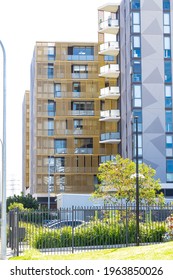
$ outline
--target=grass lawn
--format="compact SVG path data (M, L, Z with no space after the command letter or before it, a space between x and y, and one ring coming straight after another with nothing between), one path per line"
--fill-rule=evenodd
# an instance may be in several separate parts
M166 243L135 247L122 248L110 249L100 250L88 252L79 253L64 255L44 255L39 252L36 250L29 250L25 252L23 256L15 257L9 259L12 260L173 260L173 242L168 242Z

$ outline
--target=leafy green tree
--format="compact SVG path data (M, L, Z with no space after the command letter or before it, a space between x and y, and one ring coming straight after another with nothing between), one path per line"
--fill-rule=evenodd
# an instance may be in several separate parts
M97 198L101 198L108 202L112 202L115 203L119 200L124 199L127 201L131 202L135 201L136 197L136 164L131 160L127 158L123 158L119 155L117 155L115 161L110 161L103 163L99 166L99 172L97 176L100 183L96 186L96 190L93 194L93 197ZM143 164L139 164L139 172L138 176L139 184L139 198L141 203L153 204L156 202L156 198L158 198L160 203L164 201L163 194L158 194L161 189L160 180L155 178L156 171L146 164L142 163Z
M18 208L20 212L21 211L24 211L24 207L22 203L21 203L13 202L15 203L10 203L10 205L8 207L8 211L14 210L14 209Z
M21 193L21 195L14 195L12 198L12 196L7 198L7 210L8 212L8 208L11 203L19 203L23 204L23 207L29 209L33 209L37 210L39 206L38 201L34 198L33 198L31 194L27 194L25 197L24 193Z

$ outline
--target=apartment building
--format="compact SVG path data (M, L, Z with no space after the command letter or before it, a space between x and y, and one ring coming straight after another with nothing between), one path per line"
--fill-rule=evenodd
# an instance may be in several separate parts
M117 96L115 100L110 100L108 105L104 106L102 98L100 100L100 85L104 88L104 77L98 75L99 69L103 66L105 60L109 60L109 56L99 59L97 43L63 42L37 42L35 46L31 67L30 117L30 185L30 193L34 195L38 200L40 204L45 204L50 203L50 207L56 206L56 195L60 193L83 193L85 194L93 192L97 181L97 175L99 163L115 155L117 151L117 139L114 146L106 137L106 134L112 133L116 128L119 117L119 111L115 110L110 110L109 106L115 107L119 93L114 86L116 82L113 78L110 84L112 90L116 89L116 93L110 92ZM105 124L107 119L111 120L105 128ZM107 88L103 90L103 95L107 92ZM118 120L113 123L113 119Z
M120 66L121 72L121 116L122 120L121 125L122 155L129 157L132 150L132 157L135 161L136 153L135 132L135 125L131 126L131 115L138 116L138 148L139 162L143 162L153 167L156 171L156 177L161 179L162 186L162 190L168 201L173 198L173 132L172 99L172 53L173 41L172 37L173 15L173 2L168 0L132 0L130 1L121 1L119 17L120 23L120 38L121 60ZM130 129L132 126L132 134Z
M128 157L136 161L136 134L138 135L138 161L146 163L156 170L156 178L160 178L164 195L170 201L173 197L173 138L172 93L172 50L173 2L168 0L116 0L98 8L98 43L89 43L37 42L32 62L30 103L31 107L30 130L30 192L44 203L50 194L53 204L57 193L91 193L97 181L96 176L99 164L104 161L113 159L118 152L124 157ZM138 129L136 133L136 127L134 123L134 116L138 116Z

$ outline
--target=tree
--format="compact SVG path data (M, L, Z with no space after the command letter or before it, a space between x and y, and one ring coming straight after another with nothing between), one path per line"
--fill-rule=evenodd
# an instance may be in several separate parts
M22 203L21 203L13 202L15 203L10 203L10 205L8 207L8 211L14 210L14 209L18 208L20 212L21 211L24 211L24 208Z
M25 197L24 193L21 193L21 195L14 195L12 198L12 196L7 198L7 210L8 212L8 208L11 203L15 203L14 202L23 204L23 207L29 209L33 209L37 210L39 206L38 201L34 198L33 198L31 194L27 194Z
M131 160L127 158L123 158L119 155L117 155L115 161L109 161L101 164L98 170L99 172L97 176L100 183L96 187L96 191L92 194L96 198L102 198L108 202L113 202L115 203L119 200L124 199L130 202L134 202L136 198L136 164ZM139 164L139 199L141 203L143 202L148 204L152 204L156 202L156 198L158 198L160 203L164 201L163 194L159 193L161 189L160 180L154 178L156 171L146 164L142 163L143 164Z

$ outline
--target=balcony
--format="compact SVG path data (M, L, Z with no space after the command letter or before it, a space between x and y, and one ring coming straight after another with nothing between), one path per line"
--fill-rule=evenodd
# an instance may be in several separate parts
M119 65L117 64L109 64L111 65L107 65L100 67L100 72L99 76L101 77L110 78L118 78L120 73L119 69Z
M116 13L118 11L121 1L122 0L117 0L115 1L113 2L115 3L108 3L103 5L98 8L99 11L103 11L107 12Z
M120 136L120 132L107 132L109 133L105 133L101 134L100 140L99 143L114 144L119 144L121 141Z
M75 148L75 154L93 154L93 148Z
M113 155L108 155L104 156L100 156L100 163L104 163L108 161L115 161L115 156Z
M118 122L120 119L120 110L108 110L104 111L101 111L100 117L102 117L98 120L101 121L110 121L108 122L113 121Z
M57 154L66 154L67 152L67 148L55 148L54 153Z
M115 41L111 41L100 45L100 49L99 54L102 55L106 55L117 56L119 52L119 43Z
M99 98L102 99L115 99L115 100L119 99L120 95L120 91L119 87L105 87L107 88L103 88L100 90L100 94Z
M71 110L71 115L74 116L94 116L95 114L94 110Z
M119 31L119 23L117 19L108 18L107 20L100 22L99 27L99 32L102 33L106 33L116 35Z

